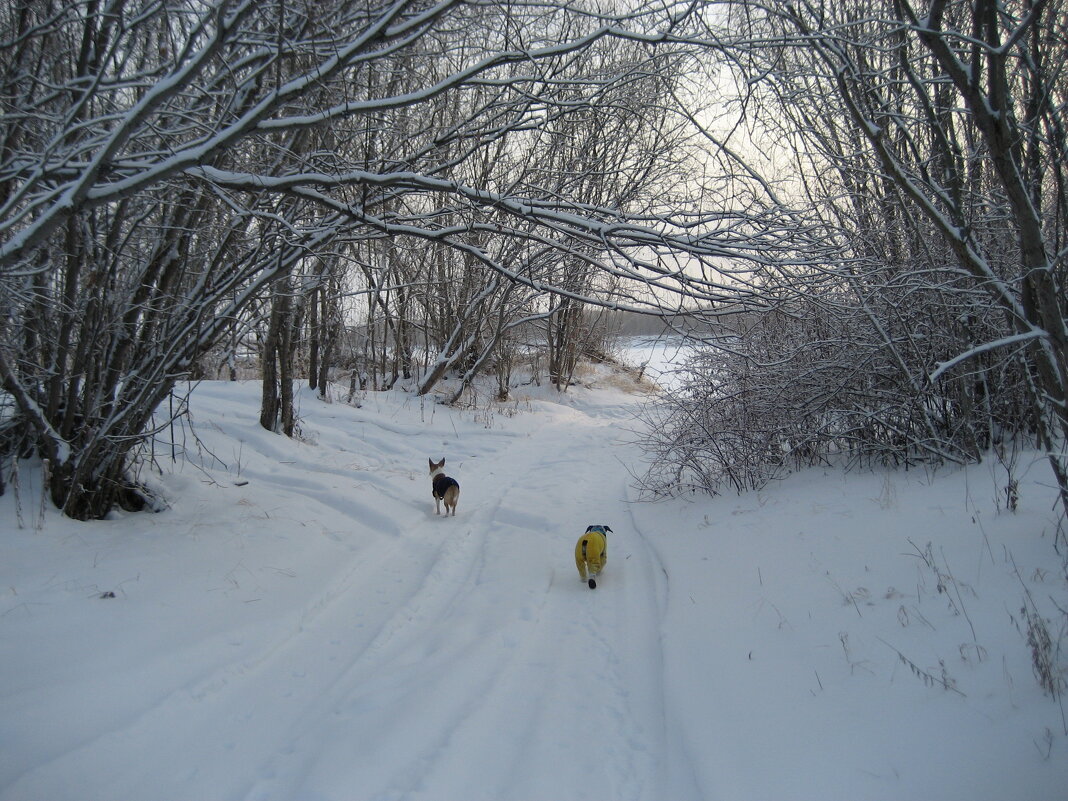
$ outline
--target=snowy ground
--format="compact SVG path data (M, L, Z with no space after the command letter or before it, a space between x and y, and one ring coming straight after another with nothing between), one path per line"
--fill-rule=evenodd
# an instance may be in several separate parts
M407 800L446 801L708 801L926 799L1062 801L1068 797L1068 744L1060 708L1035 683L1021 614L1025 585L1060 636L1068 584L1051 542L1055 513L1043 463L1025 459L1019 512L997 512L1000 477L986 464L965 472L864 474L810 471L748 496L634 504L631 473L641 461L629 431L639 399L603 376L596 391L580 386L558 400L549 393L505 407L453 411L398 392L367 395L361 409L301 395L302 443L259 430L257 385L204 382L192 394L192 426L175 431L186 453L173 465L169 448L156 451L170 510L79 525L42 508L30 469L0 503L0 799L7 801ZM611 525L608 568L595 591L580 583L572 558L575 539L590 522ZM463 489L455 518L435 517L426 459L442 456Z

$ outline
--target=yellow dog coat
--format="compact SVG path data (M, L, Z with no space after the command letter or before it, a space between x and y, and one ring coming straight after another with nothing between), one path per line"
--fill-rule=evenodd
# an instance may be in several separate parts
M576 564L582 580L588 581L589 587L593 588L597 585L593 577L598 575L604 568L607 558L607 534L612 530L607 526L589 526L586 531L577 541L575 551Z

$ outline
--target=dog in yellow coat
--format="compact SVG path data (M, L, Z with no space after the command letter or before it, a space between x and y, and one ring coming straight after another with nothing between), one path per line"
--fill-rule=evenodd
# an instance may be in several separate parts
M575 554L576 564L582 581L587 582L591 589L596 588L595 577L601 573L606 563L607 557L607 534L612 531L608 526L600 525L590 525L576 543Z

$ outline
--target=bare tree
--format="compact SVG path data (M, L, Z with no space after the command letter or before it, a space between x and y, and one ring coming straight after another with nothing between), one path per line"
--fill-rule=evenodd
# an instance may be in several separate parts
M1064 320L1065 8L1058 0L1014 3L935 1L922 10L907 2L854 0L842 3L733 3L708 13L702 45L717 56L710 74L737 88L731 117L714 124L699 120L721 159L744 148L743 135L754 132L787 147L769 149L765 164L732 171L752 191L794 208L796 225L817 216L829 249L804 268L762 271L765 320L732 333L726 360L739 377L756 375L763 392L747 393L746 414L759 409L766 424L776 419L770 400L784 398L795 423L816 411L802 431L828 433L821 447L796 450L799 432L790 422L767 453L770 465L785 465L799 451L816 460L835 450L883 457L973 459L1004 436L1035 434L1047 451L1068 505L1064 458L1066 366Z
M544 284L541 256L506 263L501 238L586 262L612 280L642 285L621 308L680 291L705 300L736 293L718 272L722 256L765 262L797 251L775 237L772 209L721 209L710 222L660 213L636 217L617 206L501 182L471 183L479 173L464 168L512 132L531 131L592 102L604 87L621 85L633 61L593 76L574 71L594 44L611 39L670 49L695 6L633 3L617 14L593 13L584 4L518 5L444 0L428 3L355 3L348 0L217 0L208 4L177 0L144 5L70 1L49 4L18 2L0 8L0 80L6 105L0 133L0 276L9 317L0 342L0 378L18 413L5 419L3 439L50 462L51 497L69 516L100 517L117 503L134 506L144 501L131 467L158 404L273 282L308 272L306 261L335 256L351 265L360 246L405 237L482 267L502 287L511 283L583 302L605 303L587 291ZM465 30L499 32L492 40L457 34ZM673 263L674 253L690 253L685 270Z

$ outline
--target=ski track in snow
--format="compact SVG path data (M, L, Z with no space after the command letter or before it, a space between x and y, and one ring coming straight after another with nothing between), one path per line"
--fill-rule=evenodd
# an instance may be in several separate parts
M376 537L354 548L319 594L270 624L220 635L244 643L234 662L198 663L198 652L212 650L208 642L193 642L171 659L190 665L170 689L132 716L23 773L2 795L3 799L72 798L70 779L89 771L106 780L98 798L188 798L189 788L212 788L219 799L426 799L615 799L622 801L663 798L672 773L693 777L668 741L659 628L668 578L632 519L618 519L631 478L619 457L618 427L628 411L607 405L595 416L563 407L531 436L466 431L453 448L470 447L471 457L445 467L462 485L458 514L448 518L433 515L424 454L415 447L388 465L397 430L414 437L414 426L392 425L389 437L378 437L371 423L328 432L337 453L379 462L366 472L324 462L313 447L302 460L262 436L245 451L241 477L261 489L275 487L281 499L273 515L301 516L281 496L301 495L376 532ZM576 538L591 522L612 525L606 571L594 592L579 581L572 555ZM358 489L343 495L322 488L347 484Z

